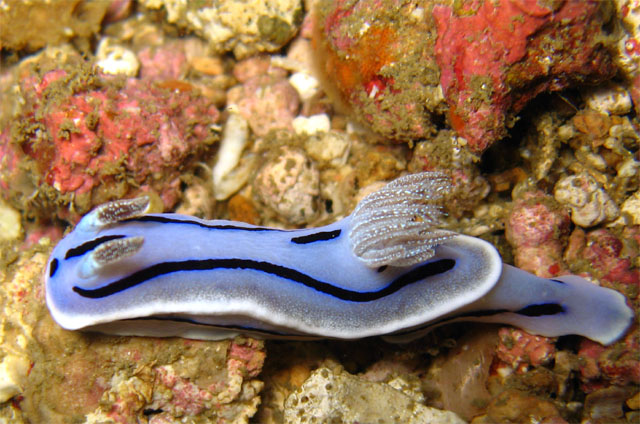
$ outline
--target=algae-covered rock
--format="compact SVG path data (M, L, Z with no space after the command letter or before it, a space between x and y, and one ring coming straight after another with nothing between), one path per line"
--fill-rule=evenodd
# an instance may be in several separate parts
M416 424L421 423L444 424L461 424L465 422L454 413L428 407L410 396L386 383L372 382L345 372L335 372L327 368L316 369L298 391L291 394L285 402L284 418L287 423L339 422L344 423L395 423Z
M86 38L99 32L103 18L111 2L105 1L68 0L61 1L39 0L26 1L20 0L7 0L2 2L0 9L0 48L34 51L45 46L60 44L75 38Z

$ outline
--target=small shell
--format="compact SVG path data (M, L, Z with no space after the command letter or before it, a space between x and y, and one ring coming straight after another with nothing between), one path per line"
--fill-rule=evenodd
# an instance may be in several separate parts
M598 184L596 180L587 173L584 172L579 174L565 177L559 180L554 189L554 197L558 202L566 205L571 208L571 219L577 225L584 227L590 227L606 221L610 221L614 219L620 214L617 206L602 187Z
M620 85L614 84L611 83L591 89L585 93L585 101L588 107L594 110L605 113L615 115L624 115L630 112L632 107L631 97L628 91Z

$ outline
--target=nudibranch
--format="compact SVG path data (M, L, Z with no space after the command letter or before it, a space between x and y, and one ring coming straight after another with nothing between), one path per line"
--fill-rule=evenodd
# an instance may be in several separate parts
M123 335L178 336L201 339L228 338L240 333L272 338L325 338L354 339L381 335L391 341L410 341L441 325L464 320L506 323L545 336L577 334L608 345L625 334L635 315L622 294L573 275L550 279L540 278L502 262L497 250L484 240L435 228L441 213L439 204L450 186L446 175L432 171L401 177L361 200L351 215L325 227L296 230L284 230L222 220L205 220L178 214L145 214L149 202L146 197L110 202L93 210L53 249L46 270L46 302L55 322L67 329L83 329Z

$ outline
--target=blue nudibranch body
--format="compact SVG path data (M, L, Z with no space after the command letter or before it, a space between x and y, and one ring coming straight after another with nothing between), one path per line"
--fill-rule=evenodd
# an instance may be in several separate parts
M461 320L508 323L547 337L576 333L607 345L622 337L635 316L621 293L597 286L575 275L549 279L540 278L503 263L495 248L483 240L434 228L440 213L438 203L448 188L448 179L440 173L422 173L401 177L363 199L349 217L325 227L299 230L281 230L222 220L208 221L177 214L145 214L149 199L141 198L111 202L92 211L53 249L46 272L46 301L53 317L63 328L92 330L127 335L176 336L207 339L229 338L239 333L268 337L353 339L381 335L392 341L409 341L440 325Z

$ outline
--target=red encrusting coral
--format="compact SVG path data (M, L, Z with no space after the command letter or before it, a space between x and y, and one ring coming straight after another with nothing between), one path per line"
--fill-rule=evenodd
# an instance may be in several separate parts
M612 385L623 386L634 384L640 384L640 359L638 355L640 348L640 332L637 325L630 329L622 340L610 346L605 346L587 339L582 339L578 354L580 361L580 378L583 390L587 393Z
M335 91L356 118L370 126L375 132L394 140L413 140L432 136L441 124L441 115L446 113L453 128L468 141L466 145L471 152L480 153L495 141L504 137L518 112L539 93L564 89L576 84L595 83L612 78L617 71L608 46L614 42L604 28L611 16L600 2L573 0L550 2L527 0L440 2L429 0L403 2L396 0L322 1L317 8L314 39L320 69L325 73L328 92Z
M553 339L546 337L532 335L522 330L507 327L503 327L499 331L500 342L497 347L496 352L496 357L502 364L507 366L519 373L523 373L527 371L530 366L537 366L548 363L554 358L556 351Z
M611 284L621 284L631 288L635 287L637 298L637 292L640 287L640 270L635 266L639 253L637 247L640 242L640 227L634 226L623 229L623 237L619 237L606 228L596 229L586 233L581 229L574 230L570 237L568 246L565 256L569 262L576 264L581 267L586 265L587 271L604 283Z
M95 205L114 198L127 197L143 192L153 191L159 195L166 209L172 207L180 197L180 176L186 167L206 151L215 139L209 128L219 118L219 112L209 100L193 93L164 89L147 80L108 78L89 70L75 74L59 69L45 73L42 77L30 76L20 81L25 101L20 120L4 131L0 148L3 154L0 184L4 197L17 202L32 194L24 192L31 186L36 199L46 205L40 212L47 215L53 208L53 213L63 218L70 217L67 205L73 198L74 212L83 213ZM10 143L10 133L16 142ZM21 185L15 181L30 182Z
M575 82L599 81L611 78L615 73L615 68L603 43L602 15L599 11L599 2L570 0L562 2L542 3L536 0L484 1L476 0L455 6L437 5L432 10L437 25L438 37L435 47L436 58L441 71L440 81L450 109L449 114L451 125L468 140L470 149L480 153L493 142L505 136L508 118L520 111L531 98L544 91L562 90Z

